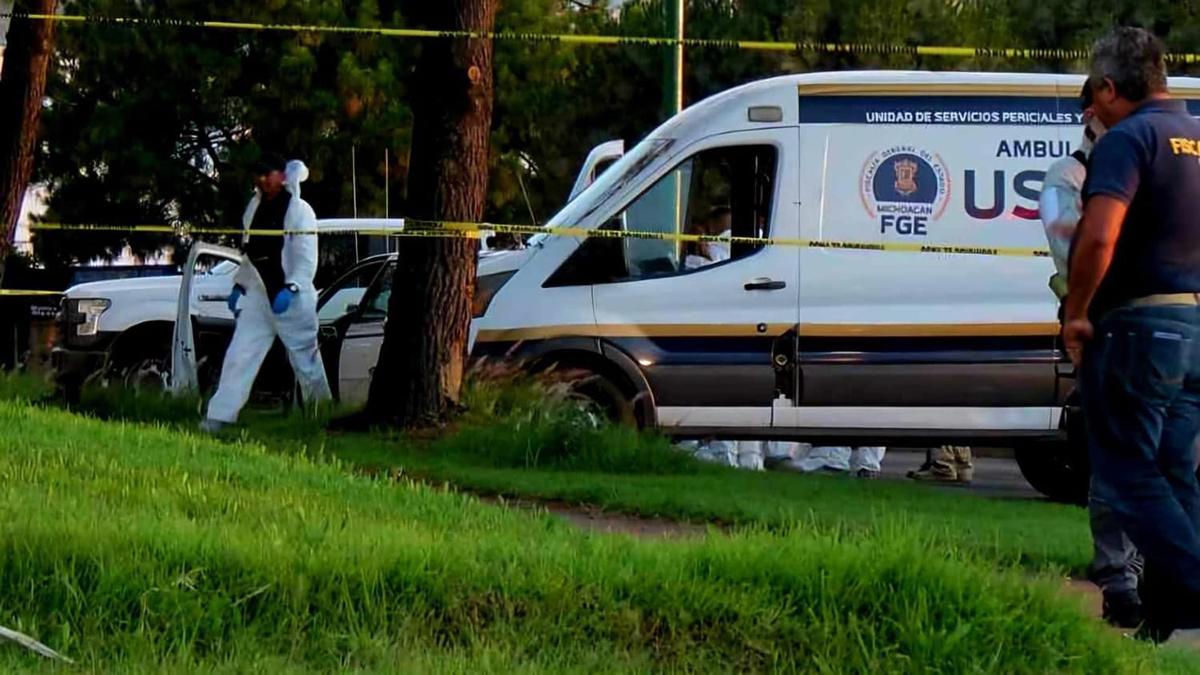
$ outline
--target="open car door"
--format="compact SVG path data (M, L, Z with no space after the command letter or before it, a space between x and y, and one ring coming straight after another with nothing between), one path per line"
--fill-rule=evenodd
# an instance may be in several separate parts
M173 331L171 357L171 372L169 390L176 395L199 392L199 380L197 372L195 338L192 321L193 295L193 284L198 261L203 257L213 257L234 262L239 266L235 276L235 283L248 284L262 284L257 272L246 260L242 252L236 249L196 241L191 249L181 280ZM227 300L227 298L205 298L206 301Z

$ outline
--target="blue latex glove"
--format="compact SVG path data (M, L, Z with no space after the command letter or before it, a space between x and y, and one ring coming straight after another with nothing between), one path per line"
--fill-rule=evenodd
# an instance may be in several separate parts
M283 288L276 296L272 304L272 310L277 315L284 313L289 307L295 295L295 293L289 288Z
M245 293L244 289L239 285L235 284L233 287L231 292L227 299L227 305L230 311L237 317L240 313L240 311L237 306L240 299Z

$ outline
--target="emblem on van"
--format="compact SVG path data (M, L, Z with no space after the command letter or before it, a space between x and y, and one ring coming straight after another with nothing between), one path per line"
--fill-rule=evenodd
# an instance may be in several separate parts
M896 179L894 185L896 191L903 196L907 197L918 191L919 187L916 181L916 174L919 166L912 160L906 158L897 160L893 163Z
M940 156L911 146L897 146L886 150L872 154L864 164L860 180L860 194L865 209L871 218L879 221L881 233L891 232L902 235L926 236L929 222L939 220L948 205L950 194L949 172Z

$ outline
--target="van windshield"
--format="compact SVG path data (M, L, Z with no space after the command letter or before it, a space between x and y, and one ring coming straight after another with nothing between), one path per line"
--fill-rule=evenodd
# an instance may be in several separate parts
M548 221L547 226L573 227L591 214L611 197L622 189L665 154L675 143L674 139L654 138L647 138L640 143L610 166L586 189ZM530 239L529 244L536 244L544 239L547 235L537 234Z

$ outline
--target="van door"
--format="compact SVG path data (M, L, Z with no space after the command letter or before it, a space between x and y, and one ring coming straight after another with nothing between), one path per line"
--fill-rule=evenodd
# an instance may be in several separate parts
M1055 298L1047 283L1055 268L1045 257L817 248L800 252L799 383L798 406L776 412L776 425L801 430L904 430L949 435L964 431L1027 434L1042 433L1056 426ZM804 126L805 166L816 165L816 152L828 158L824 175L805 182L801 198L805 203L803 237L818 240L913 245L1045 249L1046 241L1037 213L1037 189L1051 157L1016 156L1008 148L1039 148L1070 154L1059 142L1057 128L1046 125L844 125ZM1017 103L960 97L959 105L980 108ZM900 109L901 103L878 103Z
M654 395L660 425L676 432L769 429L777 386L773 356L789 353L798 307L798 249L752 243L690 242L644 238L591 238L575 254L607 269L592 289L598 336L627 354L641 367ZM717 135L694 144L679 155L683 158L613 216L608 227L673 235L679 233L743 237L794 237L797 233L797 135L794 127Z

